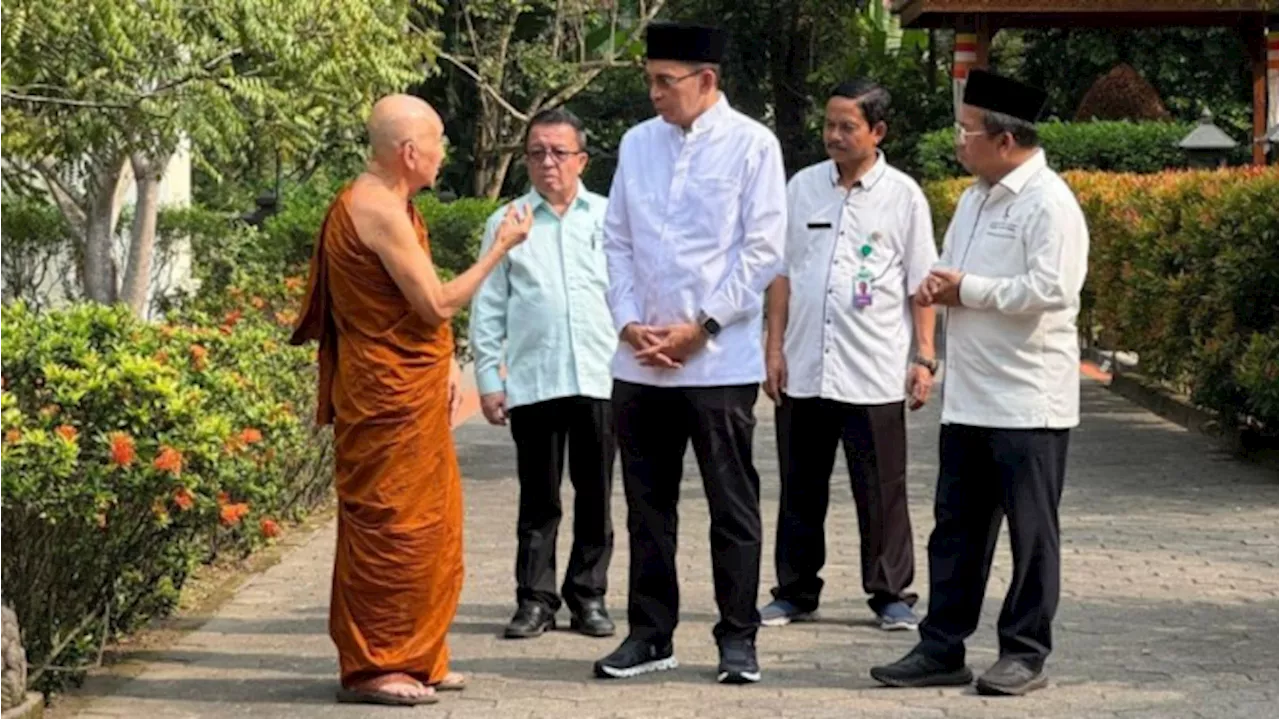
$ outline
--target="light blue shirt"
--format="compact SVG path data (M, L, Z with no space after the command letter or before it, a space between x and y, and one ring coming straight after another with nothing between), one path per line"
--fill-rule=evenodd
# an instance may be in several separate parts
M482 395L505 390L508 409L571 395L609 399L612 385L610 362L618 343L606 297L609 282L602 231L607 198L587 191L580 183L575 199L561 218L534 189L515 201L517 207L527 203L535 214L529 238L510 252L486 280L472 300L469 341L474 355L478 390ZM488 218L480 253L486 252L494 242L496 230L506 210L505 205ZM507 372L505 384L498 369L505 364Z

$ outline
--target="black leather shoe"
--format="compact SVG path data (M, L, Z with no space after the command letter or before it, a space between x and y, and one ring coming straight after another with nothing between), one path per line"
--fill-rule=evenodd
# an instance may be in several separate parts
M870 670L870 675L877 681L889 687L912 688L934 686L955 686L966 685L973 681L972 671L966 666L947 664L927 654L914 650L893 664L874 667Z
M613 636L616 630L615 625L609 616L603 602L587 604L578 612L573 613L570 624L571 630L576 631L584 635L592 637L606 637Z
M1042 669L1038 671L1015 659L1009 658L1001 658L977 680L976 689L980 694L991 695L1020 696L1046 686L1048 682L1047 674Z
M526 602L521 604L516 612L504 630L504 637L509 638L531 638L539 636L549 630L555 630L555 613L546 606L536 602Z

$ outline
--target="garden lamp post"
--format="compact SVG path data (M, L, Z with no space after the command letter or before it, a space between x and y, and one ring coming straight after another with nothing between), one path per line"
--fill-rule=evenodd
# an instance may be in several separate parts
M1213 122L1213 114L1207 108L1203 111L1198 125L1177 144L1187 153L1191 167L1221 167L1226 165L1228 153L1239 144Z

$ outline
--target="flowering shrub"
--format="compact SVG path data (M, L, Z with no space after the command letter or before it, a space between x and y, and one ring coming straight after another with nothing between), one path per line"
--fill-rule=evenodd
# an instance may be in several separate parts
M1273 434L1280 423L1277 410L1277 312L1278 182L1276 166L1204 171L1175 171L1143 175L1074 171L1063 174L1086 214L1091 236L1089 273L1082 299L1082 331L1105 347L1137 351L1144 374L1190 396L1191 401L1222 413L1223 417L1254 422ZM954 178L925 185L939 235L945 230L960 194L972 180Z
M301 514L325 497L330 483L329 434L314 431L311 416L315 393L314 347L291 348L286 341L303 289L301 280L247 281L220 296L196 299L157 324L140 321L123 308L82 305L40 314L21 303L3 307L2 480L3 583L6 597L22 619L32 666L77 664L108 635L129 630L172 607L193 566L224 554L240 555L281 533L280 520ZM48 688L64 677L45 673L36 684Z

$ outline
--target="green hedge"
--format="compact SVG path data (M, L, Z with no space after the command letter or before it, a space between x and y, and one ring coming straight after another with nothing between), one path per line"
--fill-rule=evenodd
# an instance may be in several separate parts
M1188 166L1188 157L1176 144L1194 128L1193 123L1105 121L1069 123L1055 121L1038 124L1041 142L1052 166L1060 171L1075 169L1120 172L1150 173ZM916 149L916 163L924 179L931 180L962 176L965 172L955 159L954 130L946 129L924 135ZM1238 164L1247 161L1248 148L1243 145L1230 155L1231 162Z
M1277 267L1280 242L1277 169L1273 166L1207 171L1177 171L1143 175L1072 171L1063 175L1077 195L1089 223L1091 241L1088 277L1082 299L1082 331L1103 347L1138 352L1141 372L1229 419L1256 425L1272 435L1280 428L1278 413ZM944 231L961 191L972 181L953 179L925 184L939 232Z
M19 615L33 669L50 664L75 667L92 657L104 639L132 629L172 608L185 579L196 565L226 554L241 555L278 533L283 521L300 515L326 497L330 483L328 433L314 433L311 419L315 389L314 348L291 348L286 341L303 287L296 279L249 283L222 298L197 300L159 324L140 321L123 308L84 304L38 314L21 301L3 307L2 480L3 583L6 599ZM52 689L73 676L61 671L37 676L35 685Z
M336 187L317 183L289 190L281 212L258 229L245 226L235 216L198 207L163 211L158 221L159 245L178 237L190 237L199 289L194 296L167 298L163 322L141 322L123 308L81 305L45 312L7 295L3 310L2 479L3 586L22 623L37 687L50 691L79 676L74 670L39 673L42 666L81 667L102 643L171 610L192 568L221 556L245 554L280 531L282 521L300 516L326 496L331 485L329 432L314 432L315 347L290 347L286 341L299 313L313 241ZM431 231L433 256L442 276L449 277L473 263L485 220L499 203L470 198L446 204L425 195L415 201ZM5 198L5 273L29 283L31 259L66 250L71 240L57 210L37 201ZM454 318L460 351L465 351L465 315Z

